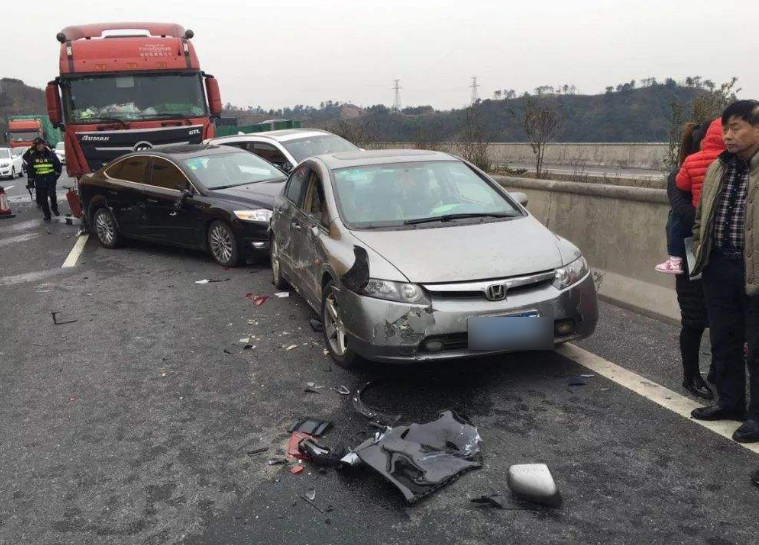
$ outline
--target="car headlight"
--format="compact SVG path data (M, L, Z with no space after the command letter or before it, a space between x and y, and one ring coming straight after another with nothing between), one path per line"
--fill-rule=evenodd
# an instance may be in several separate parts
M419 286L415 284L373 279L369 279L368 283L358 291L360 294L370 297L404 303L421 303L426 301L427 297L423 289Z
M240 210L234 211L235 216L239 219L250 222L259 222L268 223L272 216L272 211L265 209L254 209L252 210Z
M553 284L557 289L563 290L575 284L585 277L589 271L587 263L584 257L581 257L571 263L560 268L556 269Z

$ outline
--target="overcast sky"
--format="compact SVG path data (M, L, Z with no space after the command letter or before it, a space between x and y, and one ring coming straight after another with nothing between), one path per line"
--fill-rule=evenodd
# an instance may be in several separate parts
M3 52L0 56L0 76L17 77L38 88L57 75L58 43L54 36L66 25L98 22L153 21L178 23L195 31L194 43L203 69L219 78L223 102L272 108L299 104L316 105L325 100L349 101L360 105L393 104L393 79L400 79L403 106L429 104L439 108L458 107L469 103L471 76L478 76L480 98L492 97L493 90L511 88L519 93L543 85L575 84L581 93L602 93L605 86L648 77L681 79L696 74L720 83L735 75L740 78L741 98L759 98L759 71L757 67L759 1L755 0L519 0L367 0L248 0L151 0L37 0L33 7L26 2L3 2Z

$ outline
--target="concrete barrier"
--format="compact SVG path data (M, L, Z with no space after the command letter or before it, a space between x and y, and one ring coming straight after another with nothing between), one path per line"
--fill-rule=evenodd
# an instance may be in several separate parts
M670 322L679 321L679 309L676 299L673 277L654 272L654 266L667 257L665 228L669 206L665 190L496 176L496 180L508 190L525 192L529 198L528 210L553 232L569 240L579 247L592 267L602 277L599 296L617 304Z
M558 142L547 144L545 154L545 164L578 168L592 166L662 170L666 169L665 160L668 149L668 143L567 143ZM488 153L491 160L496 166L502 166L508 163L533 163L534 154L529 143L503 143L495 142L488 144ZM416 144L407 142L378 143L376 147L393 148L413 148ZM458 153L459 145L455 143L445 143L442 147L449 148L452 153Z

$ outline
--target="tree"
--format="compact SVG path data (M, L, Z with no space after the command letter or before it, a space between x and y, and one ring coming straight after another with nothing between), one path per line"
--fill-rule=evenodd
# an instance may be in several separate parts
M536 177L541 179L543 172L544 156L547 143L553 140L562 132L564 125L564 115L557 100L553 97L547 96L532 96L525 99L523 114L520 121L535 156L536 172Z
M488 153L488 142L485 136L482 120L482 108L480 104L475 104L467 109L464 116L464 123L460 135L461 156L466 160L485 171L489 171L492 165Z
M496 90L495 92L494 90L493 96L494 100L498 100L501 99L502 95L502 91L500 90Z

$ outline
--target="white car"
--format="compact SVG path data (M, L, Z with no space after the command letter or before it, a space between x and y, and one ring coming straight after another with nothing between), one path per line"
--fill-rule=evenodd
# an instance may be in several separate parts
M282 130L224 136L205 140L204 143L235 146L253 153L265 159L287 173L305 159L318 155L329 153L361 151L358 147L346 140L330 132L316 129L286 129Z
M16 176L21 177L23 176L23 165L22 154L15 154L11 148L0 148L0 177L5 178L15 178Z
M64 143L63 141L57 143L54 149L54 151L61 163L61 164L65 165L66 163L66 159Z

